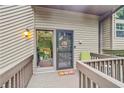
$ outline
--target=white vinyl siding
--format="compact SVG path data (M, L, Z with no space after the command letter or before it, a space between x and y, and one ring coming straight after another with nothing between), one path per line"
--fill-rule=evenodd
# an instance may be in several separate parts
M21 6L15 5L9 6L1 5L0 8L0 68L2 68L11 64L15 62L20 62L27 58L33 54L33 36L34 26L34 22L33 17L34 19L33 11L31 7L32 6ZM32 34L32 38L29 40L22 38L22 34L25 30L26 28L30 29L30 30Z
M93 15L85 14L76 12L72 12L63 10L54 9L39 7L34 7L35 15L35 29L39 28L54 29L58 29L73 30L74 32L74 46L76 46L76 48L74 48L74 62L76 62L76 60L79 60L80 52L83 51L88 51L98 53L98 18L100 17ZM82 43L80 46L79 41L83 42Z
M112 22L111 17L109 17L105 19L102 23L102 32L103 30L102 34L103 36L101 37L103 37L102 41L103 39L102 44L103 42L102 49L111 49L112 47L112 43L110 42L112 42L111 38L112 40L111 30L112 32L111 28L112 30L111 25Z

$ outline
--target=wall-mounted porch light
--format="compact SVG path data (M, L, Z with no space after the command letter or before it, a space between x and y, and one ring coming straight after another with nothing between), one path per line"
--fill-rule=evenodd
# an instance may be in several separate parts
M31 33L29 29L24 29L26 30L22 33L23 37L24 38L31 39Z

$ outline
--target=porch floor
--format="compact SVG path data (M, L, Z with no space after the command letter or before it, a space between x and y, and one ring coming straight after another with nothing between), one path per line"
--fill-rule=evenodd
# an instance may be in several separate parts
M76 71L74 75L69 75L59 76L57 72L50 72L46 73L34 74L31 79L27 87L30 88L78 88L79 87L78 80L78 74Z

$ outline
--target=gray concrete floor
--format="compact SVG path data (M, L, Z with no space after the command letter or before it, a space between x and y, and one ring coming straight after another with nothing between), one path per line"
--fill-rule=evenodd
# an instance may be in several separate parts
M69 75L59 76L57 72L50 72L48 73L44 73L34 74L31 79L28 85L28 88L78 88L79 84L77 83L79 82L78 77L78 73L77 72L73 75Z

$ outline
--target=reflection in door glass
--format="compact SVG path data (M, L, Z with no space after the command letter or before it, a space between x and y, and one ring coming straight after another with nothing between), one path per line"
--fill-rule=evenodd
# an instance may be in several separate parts
M53 66L53 32L51 31L37 31L37 60L38 58L37 62L37 66L42 67L48 67Z
M57 39L56 37L57 45L57 69L59 69L72 68L73 66L73 32L72 31L64 30L57 30Z

